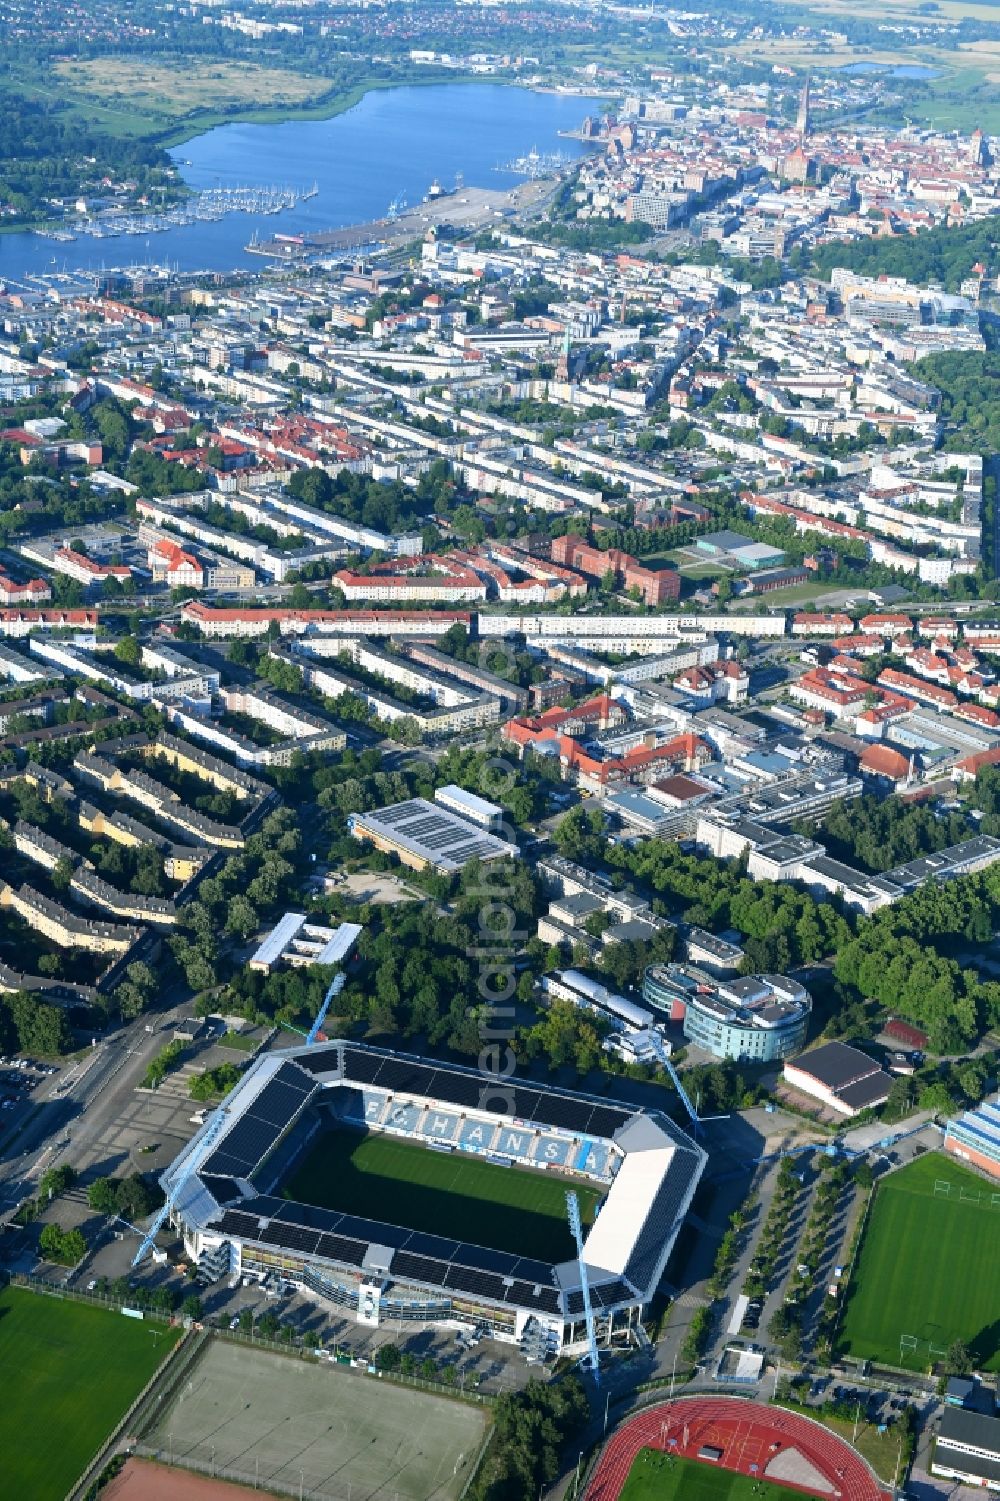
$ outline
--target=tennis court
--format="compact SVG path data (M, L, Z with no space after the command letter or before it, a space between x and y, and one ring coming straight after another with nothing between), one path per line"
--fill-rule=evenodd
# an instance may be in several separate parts
M487 1411L477 1405L394 1383L350 1369L312 1362L221 1340L210 1340L171 1402L141 1438L165 1461L183 1465L186 1461L265 1488L269 1483L340 1501L452 1501L460 1494L486 1434Z

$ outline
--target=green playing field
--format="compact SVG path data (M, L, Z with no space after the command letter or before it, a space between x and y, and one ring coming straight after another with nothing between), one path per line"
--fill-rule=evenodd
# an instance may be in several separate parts
M61 1501L182 1332L124 1317L118 1312L9 1286L0 1293L0 1368L4 1373L4 1394L0 1409L0 1447L3 1495L40 1501Z
M718 1469L704 1463L685 1460L644 1448L637 1457L620 1494L619 1501L781 1501L795 1494L788 1488L771 1482Z
M976 1367L1000 1370L1000 1198L988 1183L942 1153L934 1151L888 1177L878 1188L847 1295L842 1344L847 1354L925 1370L958 1338L970 1346Z
M320 1138L283 1188L286 1196L293 1199L553 1262L567 1259L575 1254L566 1218L566 1179L538 1172L503 1167L460 1152L447 1153L391 1137L332 1130ZM585 1224L590 1222L603 1195L592 1187L574 1184Z

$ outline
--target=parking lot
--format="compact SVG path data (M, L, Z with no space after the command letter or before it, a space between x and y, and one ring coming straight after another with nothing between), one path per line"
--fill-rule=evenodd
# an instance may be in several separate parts
M412 1358L418 1369L422 1361L431 1362L436 1369L451 1367L455 1387L491 1393L522 1388L538 1369L528 1365L516 1348L438 1325L407 1324L396 1321L373 1328L360 1325L350 1316L341 1316L327 1304L287 1283L272 1282L266 1287L248 1276L201 1289L206 1323L248 1336L259 1329L261 1320L291 1328L299 1340L308 1336L331 1355L344 1354L374 1362L381 1345L392 1344Z
M46 1063L30 1058L0 1056L0 1112L11 1112L30 1103L31 1095L45 1084L47 1079L59 1071L56 1065ZM4 1128L13 1121L3 1121Z

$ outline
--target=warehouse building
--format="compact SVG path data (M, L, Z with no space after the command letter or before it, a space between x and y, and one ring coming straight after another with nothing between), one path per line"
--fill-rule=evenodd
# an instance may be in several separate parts
M874 1060L860 1050L839 1042L829 1042L799 1057L794 1064L786 1063L783 1072L784 1080L795 1089L816 1099L841 1116L853 1116L865 1109L879 1107L887 1100L892 1079Z

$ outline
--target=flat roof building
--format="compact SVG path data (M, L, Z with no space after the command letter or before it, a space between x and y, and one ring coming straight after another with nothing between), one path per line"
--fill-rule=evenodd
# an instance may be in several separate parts
M446 876L456 873L472 860L491 861L516 856L517 848L440 806L420 797L375 811L350 815L349 826L353 837L371 842L380 851L396 854L402 863L419 870L430 868Z
M434 794L434 802L458 816L491 832L499 832L504 822L504 811L502 807L466 790L460 786L449 784L436 790Z
M1000 860L1000 840L986 835L979 835L963 841L956 845L907 862L886 872L884 878L905 891L913 891L929 879L946 880L987 868Z
M604 801L604 809L618 818L621 823L640 834L652 836L665 831L678 818L678 805L652 796L648 791L640 791L627 787L609 794Z
M249 968L267 973L281 964L299 967L310 965L332 965L341 963L349 956L362 932L361 926L353 923L341 923L336 929L310 923L304 913L288 912L262 941L249 961Z
M689 965L650 965L643 977L643 1000L657 1012L683 1024L684 1037L717 1058L762 1062L782 1059L800 1050L805 1042L812 1002L808 991L796 981L777 975L718 977Z
M740 945L696 927L687 929L685 937L685 955L693 964L701 966L712 972L729 973L737 970L744 956L744 951Z

